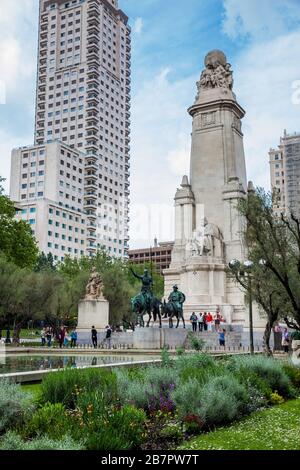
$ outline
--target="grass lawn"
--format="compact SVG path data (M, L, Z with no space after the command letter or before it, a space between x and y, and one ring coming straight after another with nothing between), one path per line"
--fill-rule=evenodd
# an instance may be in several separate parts
M184 444L180 449L207 450L300 450L300 399L296 399L272 408L256 412L241 421L226 427L222 427L215 431L201 435Z

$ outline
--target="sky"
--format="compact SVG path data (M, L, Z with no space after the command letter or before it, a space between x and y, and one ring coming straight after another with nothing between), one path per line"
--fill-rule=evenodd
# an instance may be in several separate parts
M247 111L243 123L244 140L248 179L253 181L255 185L270 189L268 153L270 147L276 147L285 128L289 134L300 130L300 0L119 0L119 6L129 17L132 30L132 96L131 175L131 247L149 246L156 235L161 242L174 237L173 199L183 174L188 174L191 138L191 119L186 109L193 104L196 93L196 83L204 67L203 63L206 53L213 49L220 49L225 52L234 72L234 91L240 104ZM38 0L0 0L0 175L6 177L5 190L9 189L10 153L12 148L33 143L36 70L38 11Z

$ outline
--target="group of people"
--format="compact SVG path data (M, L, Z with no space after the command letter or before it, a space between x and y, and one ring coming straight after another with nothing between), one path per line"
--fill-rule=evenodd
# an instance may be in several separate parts
M198 328L200 332L207 331L213 331L219 332L221 329L221 324L226 322L225 321L219 310L214 316L209 312L203 312L197 313L193 312L190 319L192 325L192 329L195 333Z
M281 337L281 344L282 348L285 353L289 353L290 343L290 335L287 327L281 327L277 321L274 327L274 333Z
M94 326L92 326L91 335L92 339L92 343L95 349L97 348L98 344L98 333ZM105 341L107 342L109 350L111 347L111 343L112 329L110 325L107 325L106 328L106 332Z
M44 327L41 331L41 340L42 346L46 346L51 347L53 340L55 339L59 342L59 348L66 347L70 344L71 348L75 348L77 343L78 336L76 328L72 328L71 333L68 332L65 326L61 326L58 332L55 332L52 327Z
M71 348L75 348L77 344L78 334L76 328L72 328L69 332L65 326L61 326L57 333L52 327L44 327L41 331L41 342L42 346L46 346L51 347L54 340L57 340L60 348L67 347L70 345ZM94 326L92 326L91 334L91 338L94 348L97 348L98 344L98 333ZM108 324L106 327L106 333L105 340L107 341L109 349L111 347L111 343L112 329Z

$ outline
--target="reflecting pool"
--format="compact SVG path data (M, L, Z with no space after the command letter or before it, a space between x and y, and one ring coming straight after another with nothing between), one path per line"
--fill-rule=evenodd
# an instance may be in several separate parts
M0 374L19 372L24 372L54 369L75 368L80 367L95 366L103 364L128 363L136 361L143 361L159 359L159 355L120 354L104 354L86 355L82 354L78 355L67 354L63 355L51 354L42 355L24 354L8 354L0 356Z

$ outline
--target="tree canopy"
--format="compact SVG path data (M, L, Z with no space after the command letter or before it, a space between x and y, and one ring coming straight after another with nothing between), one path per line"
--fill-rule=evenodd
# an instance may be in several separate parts
M38 254L38 248L30 227L25 221L17 221L15 218L15 209L11 200L3 194L3 188L1 184L4 180L0 177L0 250L5 254L7 259L13 262L21 268L28 267L32 268L36 262Z

